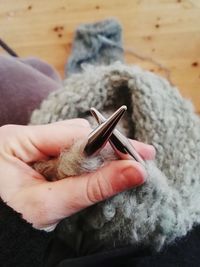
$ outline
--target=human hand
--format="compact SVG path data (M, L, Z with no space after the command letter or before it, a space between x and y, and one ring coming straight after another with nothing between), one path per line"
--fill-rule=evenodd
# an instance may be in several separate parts
M110 162L95 172L65 179L53 182L46 181L44 177L33 169L30 164L38 160L47 159L51 156L58 156L60 152L63 148L68 148L77 140L85 137L92 131L87 121L83 119L73 119L47 125L29 126L7 125L0 128L0 196L4 202L22 215L25 220L32 224L34 228L49 230L53 229L60 220L73 214L87 207L112 196L120 192L136 186L140 185L144 182L146 173L142 166L137 162L133 160L118 160ZM153 159L155 156L155 149L151 146L136 141L132 141L136 149L144 159Z

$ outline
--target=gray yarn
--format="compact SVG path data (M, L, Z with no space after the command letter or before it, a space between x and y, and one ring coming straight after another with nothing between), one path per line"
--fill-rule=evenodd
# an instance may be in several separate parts
M181 97L177 89L164 79L154 74L136 67L130 67L118 62L112 65L99 67L85 66L83 73L71 75L64 83L64 88L54 92L42 103L41 108L33 113L31 120L32 124L48 123L69 118L84 117L89 119L88 110L93 106L106 113L112 112L122 104L126 104L128 108L127 116L123 122L123 126L128 136L154 145L157 151L157 156L155 162L146 162L146 167L148 174L147 182L141 187L121 193L114 197L65 220L58 227L58 234L65 237L71 245L78 250L79 239L85 240L90 239L92 244L103 244L105 249L128 244L144 244L157 250L161 249L163 245L173 241L178 237L185 235L194 225L200 222L200 208L199 203L200 195L200 119L194 112L192 104Z
M82 65L86 63L88 64L103 65L108 65L116 61L123 61L123 53L121 33L122 30L119 22L113 19L109 19L92 24L83 24L78 27L75 34L72 54L68 61L65 70L66 77L68 74L75 73L82 71Z

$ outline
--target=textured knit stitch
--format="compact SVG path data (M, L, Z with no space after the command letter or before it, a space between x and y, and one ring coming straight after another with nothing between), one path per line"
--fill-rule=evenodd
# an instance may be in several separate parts
M73 49L72 54L67 63L65 71L67 77L70 73L76 73L82 71L82 65L86 63L87 64L104 65L108 65L117 61L123 61L123 57L122 38L121 34L122 30L119 22L113 19L106 20L91 24L83 24L78 27L76 31L73 43Z
M146 167L148 174L147 182L141 187L124 192L113 197L61 222L57 229L61 237L64 233L72 247L76 247L81 238L90 239L93 244L100 243L106 248L110 248L127 244L143 244L158 250L165 244L173 241L178 237L185 235L194 225L200 222L200 138L200 118L194 113L192 103L182 98L178 90L167 81L161 77L137 67L126 66L121 63L116 63L112 65L99 67L87 66L82 74L74 74L65 80L64 87L50 94L39 109L32 114L31 124L46 123L70 118L81 117L89 118L89 108L93 106L102 112L108 113L114 111L122 104L128 105L127 116L124 121L123 126L128 136L154 145L157 151L156 162L146 162Z

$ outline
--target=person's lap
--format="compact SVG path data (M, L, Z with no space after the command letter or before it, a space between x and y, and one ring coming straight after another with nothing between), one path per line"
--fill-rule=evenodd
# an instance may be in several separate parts
M61 86L61 80L58 74L54 68L45 62L35 58L22 59L4 55L0 55L0 126L7 124L27 124L31 115L32 111L37 108L45 97L51 92L57 89Z

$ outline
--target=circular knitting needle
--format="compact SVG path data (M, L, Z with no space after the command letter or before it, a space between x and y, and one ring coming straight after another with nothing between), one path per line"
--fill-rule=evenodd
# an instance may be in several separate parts
M111 145L119 157L123 159L126 158L127 158L127 154L131 155L134 159L144 165L144 161L135 149L130 142L121 132L116 129L115 128L112 134L109 139L109 141ZM99 124L105 123L106 119L99 111L92 107L90 110L92 115L93 115Z
M85 154L88 156L90 156L98 153L106 144L113 132L117 124L124 114L127 109L127 107L126 106L122 106L113 114L99 126L89 135L87 143L84 149Z

